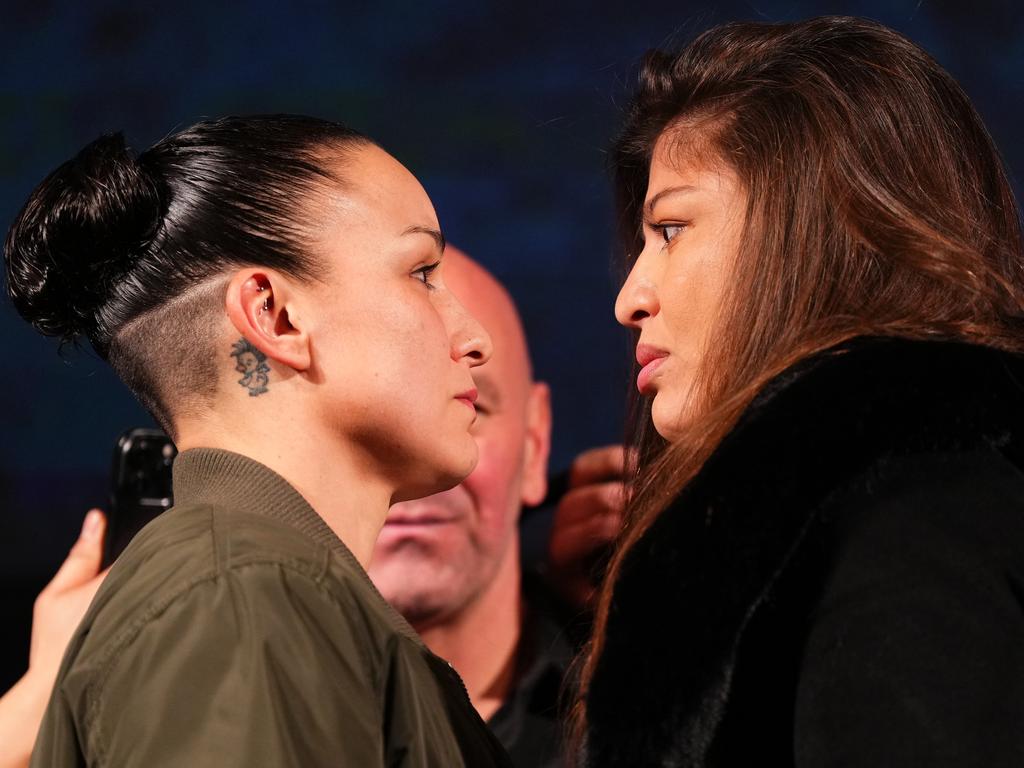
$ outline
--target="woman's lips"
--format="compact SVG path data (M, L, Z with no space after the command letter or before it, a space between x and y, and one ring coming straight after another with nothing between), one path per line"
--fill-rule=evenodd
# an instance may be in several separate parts
M465 404L475 413L476 411L474 403L478 398L478 391L476 388L472 388L458 395L454 398Z
M636 360L642 367L637 378L637 388L641 394L646 394L650 391L652 380L657 370L667 358L668 352L659 348L644 344L638 344L636 351Z
M447 536L459 522L458 517L453 517L449 514L438 513L411 517L387 518L380 532L378 542L384 545L388 545L404 539L426 539Z
M654 375L657 370L665 360L666 358L662 357L654 360L643 367L639 373L637 379L637 385L638 389L641 394L647 394L650 388L651 381Z

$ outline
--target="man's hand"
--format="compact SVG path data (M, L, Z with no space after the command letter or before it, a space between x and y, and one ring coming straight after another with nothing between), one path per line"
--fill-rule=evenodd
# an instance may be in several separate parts
M0 768L20 768L28 765L31 752L62 659L67 645L107 572L99 573L106 522L102 512L92 509L86 516L80 536L57 573L35 600L30 651L29 670L0 700Z
M589 608L595 596L609 551L623 524L624 500L623 474L625 453L621 444L584 451L575 459L570 469L569 489L556 508L548 550L550 584L576 608Z

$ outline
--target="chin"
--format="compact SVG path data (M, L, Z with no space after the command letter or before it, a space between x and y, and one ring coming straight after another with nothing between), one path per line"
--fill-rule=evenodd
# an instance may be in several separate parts
M406 618L411 624L420 626L429 624L451 613L453 607L458 601L457 588L444 577L444 565L427 558L413 562L401 559L408 554L394 554L395 562L389 563L388 567L380 570L387 573L376 572L371 567L370 576L387 602ZM417 589L414 584L422 585Z
M392 503L422 498L451 489L466 479L476 466L478 458L478 451L475 441L467 433L466 438L468 445L462 446L463 450L450 452L446 457L436 453L430 456L424 457L420 467L419 482L399 490L392 499Z
M458 451L452 451L446 468L447 474L444 487L438 488L437 492L449 489L457 485L467 478L476 467L479 456L479 451L475 440L467 432L463 437Z
M675 442L681 437L688 420L689 407L685 404L680 404L674 400L668 400L663 393L659 393L652 404L651 415L653 425L658 434L668 442Z
M663 400L660 394L656 396L651 408L651 420L654 427L658 434L666 440L671 441L678 436L678 430L679 414L673 409Z
M414 627L422 627L436 623L446 616L448 612L448 607L443 599L431 594L421 594L409 595L401 594L384 598Z

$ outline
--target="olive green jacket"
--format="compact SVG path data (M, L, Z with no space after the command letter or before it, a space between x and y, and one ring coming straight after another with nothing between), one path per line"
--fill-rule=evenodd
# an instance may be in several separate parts
M199 448L181 453L173 469L176 506L145 528L118 559L69 645L35 748L31 766L218 766L436 766L441 767L506 765L507 757L471 706L460 680L446 663L429 653L410 626L381 598L352 554L294 489L271 470L241 455Z

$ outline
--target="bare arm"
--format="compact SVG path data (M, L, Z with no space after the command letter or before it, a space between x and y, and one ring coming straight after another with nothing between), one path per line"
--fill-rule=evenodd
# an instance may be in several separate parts
M4 747L0 755L0 768L22 768L28 765L33 745L67 644L106 574L99 572L106 519L99 510L92 510L87 515L79 538L55 576L36 599L34 606L29 668L25 674L0 700L0 742Z

